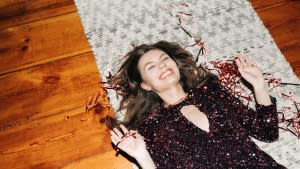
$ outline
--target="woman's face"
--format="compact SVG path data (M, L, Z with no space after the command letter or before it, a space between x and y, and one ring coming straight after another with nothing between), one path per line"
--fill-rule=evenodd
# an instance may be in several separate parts
M140 72L143 82L141 83L141 87L146 90L150 91L151 90L155 92L161 92L164 90L169 88L170 86L175 85L179 83L180 75L178 67L174 60L167 54L164 51L156 49L154 49L147 52L142 56L138 62L138 68Z

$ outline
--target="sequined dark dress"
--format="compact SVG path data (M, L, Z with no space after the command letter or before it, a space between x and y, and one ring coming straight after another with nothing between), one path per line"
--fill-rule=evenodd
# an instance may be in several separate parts
M187 98L178 104L167 108L161 106L151 113L146 115L138 131L144 136L147 148L158 169L230 169L228 168L237 169L247 168L260 169L281 169L286 167L279 164L267 154L261 150L250 138L250 136L262 141L271 142L278 139L278 117L276 109L276 99L271 96L272 104L268 106L256 104L256 111L247 107L238 99L232 96L216 82L210 83L198 88L189 90ZM186 105L195 105L201 112L205 113L209 121L209 132L202 130L187 119L179 110Z

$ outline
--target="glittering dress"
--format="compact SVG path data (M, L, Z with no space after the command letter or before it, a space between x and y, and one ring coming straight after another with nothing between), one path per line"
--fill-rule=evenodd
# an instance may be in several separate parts
M277 163L274 159L260 149L250 138L250 136L262 141L271 142L278 139L278 117L276 109L276 99L271 96L272 104L268 106L256 104L256 111L247 107L238 99L232 96L216 82L211 82L199 88L189 90L186 98L178 104L167 108L161 106L151 113L145 116L138 130L144 137L148 150L158 169L212 169L210 168L219 169L238 169L247 168L260 169L264 168L280 169L285 167ZM181 108L186 105L193 105L206 115L209 121L209 131L205 131L196 126L190 121L180 112Z

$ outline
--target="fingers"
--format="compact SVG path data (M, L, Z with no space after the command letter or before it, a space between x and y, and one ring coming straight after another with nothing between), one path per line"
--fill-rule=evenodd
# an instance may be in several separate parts
M121 130L122 128L123 133L128 133L129 132L127 128L122 124L120 126Z
M117 129L118 128L113 128L113 130L111 130L117 137L121 138L125 137L123 136L126 135L136 133L136 131L132 130L128 131L128 130L122 123L120 126L121 130Z
M117 128L113 128L113 130L110 130L111 138L112 141L116 146L121 142L127 138L130 137L136 138L137 132L138 131L132 130L128 131L128 130L125 126L121 124L120 127L122 131L122 132L118 129Z
M124 137L123 136L123 135L119 129L115 128L113 128L114 133L120 138Z
M115 144L117 144L128 132L127 128L123 125L120 125L121 130L122 128L123 133L118 129L117 128L113 128L113 130L110 130L112 142Z
M239 58L236 58L235 61L239 69L242 68L243 68L243 66Z
M111 139L114 145L116 145L119 141L119 139L117 135L112 131L110 131L111 135Z
M244 55L239 54L235 60L236 63L239 69L244 70L245 68L252 67L256 67L256 62L254 60L250 59L249 58L244 56Z

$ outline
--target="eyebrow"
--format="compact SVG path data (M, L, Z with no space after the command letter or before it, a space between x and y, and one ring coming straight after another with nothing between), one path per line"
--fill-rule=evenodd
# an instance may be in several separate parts
M147 65L151 64L153 61L151 61L147 62L144 66L144 70L145 69ZM162 53L159 57L160 60L162 56L166 55L166 53Z

